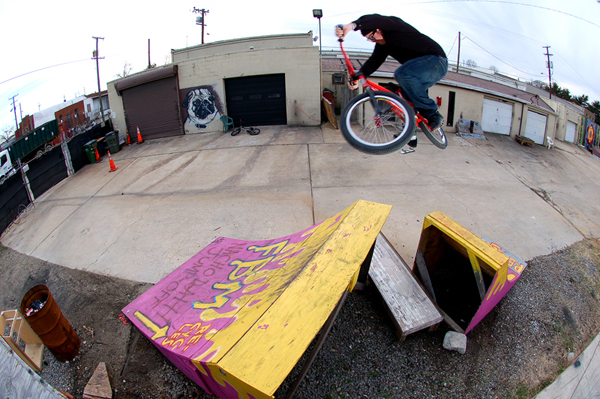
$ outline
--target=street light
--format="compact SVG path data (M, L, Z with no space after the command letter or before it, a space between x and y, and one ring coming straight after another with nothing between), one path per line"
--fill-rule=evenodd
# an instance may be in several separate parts
M322 53L321 40L322 35L321 34L321 21L320 21L323 15L322 9L313 9L313 16L319 20L319 45L320 57Z

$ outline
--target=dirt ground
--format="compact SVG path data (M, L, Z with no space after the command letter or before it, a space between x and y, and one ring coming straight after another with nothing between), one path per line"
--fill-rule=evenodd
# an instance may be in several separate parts
M568 352L578 355L600 331L600 240L587 239L555 253L530 260L522 278L502 301L468 336L467 352L463 355L442 349L443 338L449 327L443 324L434 332L424 331L411 335L403 342L397 342L394 329L375 288L371 284L365 291L350 294L323 347L294 398L466 398L529 398L553 381L567 365ZM185 377L135 328L120 319L122 308L151 286L62 267L20 254L8 248L0 247L0 310L17 309L25 293L36 284L47 284L63 313L75 329L82 341L79 355L72 362L60 363L46 349L41 376L55 388L81 399L85 386L99 362L105 362L115 398L213 398ZM275 394L276 398L284 397L302 363L297 366Z

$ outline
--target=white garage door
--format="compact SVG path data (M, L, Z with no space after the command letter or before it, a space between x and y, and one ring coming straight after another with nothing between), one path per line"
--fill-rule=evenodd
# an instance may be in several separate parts
M494 133L506 135L510 134L512 121L513 105L506 103L485 99L483 103L482 128L484 132Z
M567 142L574 143L575 141L575 137L577 125L573 122L567 121L567 126L565 140Z
M543 115L530 111L528 111L527 116L527 120L525 132L525 137L532 139L536 144L543 145L545 140L546 126L547 116Z

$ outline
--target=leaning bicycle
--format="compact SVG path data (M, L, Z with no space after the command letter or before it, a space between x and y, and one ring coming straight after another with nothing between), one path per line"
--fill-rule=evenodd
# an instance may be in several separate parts
M364 88L365 92L353 98L342 110L340 124L344 138L356 149L371 154L387 154L395 151L405 146L415 134L417 125L434 145L441 149L445 149L448 144L443 128L430 129L426 118L414 110L413 105L402 97L400 87L395 84L394 91L371 81L360 75L359 80ZM339 38L340 46L349 76L353 76L355 72L353 65L343 46L343 39Z
M252 127L243 127L241 118L240 120L240 126L232 130L231 135L231 136L235 136L239 134L240 132L245 131L249 134L252 135L257 135L260 133L260 129Z

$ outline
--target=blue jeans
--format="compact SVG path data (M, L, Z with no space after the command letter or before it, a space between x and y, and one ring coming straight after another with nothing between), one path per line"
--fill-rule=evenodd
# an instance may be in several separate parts
M446 76L448 68L448 60L439 56L429 55L416 58L408 61L401 65L394 73L395 78L402 88L402 93L408 101L410 101L419 112L427 118L436 112L438 108L436 102L428 96L427 89L432 86Z

